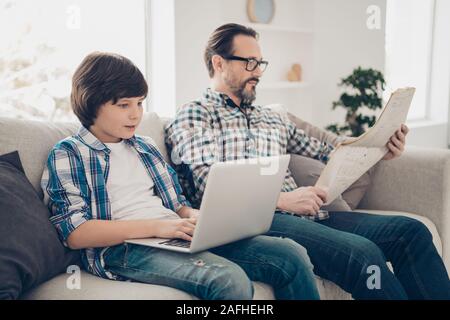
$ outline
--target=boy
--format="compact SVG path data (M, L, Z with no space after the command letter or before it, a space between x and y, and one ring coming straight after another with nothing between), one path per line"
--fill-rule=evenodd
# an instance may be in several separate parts
M169 286L183 290L202 299L253 299L253 289L251 280L266 282L274 288L276 299L319 299L310 261L305 250L291 240L259 236L219 247L202 253L188 255L155 248L124 243L126 239L153 237L191 239L199 212L191 208L184 196L174 171L165 161L150 138L135 136L135 131L141 120L143 113L142 103L148 92L147 84L142 74L132 62L124 57L114 54L95 52L86 57L76 71L73 77L71 100L72 108L82 125L78 133L59 142L50 152L42 180L45 197L52 214L50 219L57 229L64 244L73 249L81 249L83 266L91 273L104 278L119 280L131 279L136 281Z

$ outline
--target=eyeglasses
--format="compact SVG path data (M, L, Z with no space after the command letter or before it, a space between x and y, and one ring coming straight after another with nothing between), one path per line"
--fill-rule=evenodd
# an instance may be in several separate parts
M263 72L265 71L269 63L268 61L260 60L260 61L254 58L246 58L235 56L228 56L226 57L222 57L227 60L244 61L246 62L246 70L250 72L251 72L257 69L256 68L260 67L262 73Z

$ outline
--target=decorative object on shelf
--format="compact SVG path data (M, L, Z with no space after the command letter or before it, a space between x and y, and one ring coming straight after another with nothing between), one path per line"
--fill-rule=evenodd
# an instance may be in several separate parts
M347 111L344 125L332 124L325 128L339 135L344 135L357 137L362 134L376 122L376 116L367 116L362 114L360 109L366 107L372 110L382 109L382 92L385 87L385 80L383 74L379 71L370 68L365 70L359 67L354 69L351 75L341 80L340 86L345 86L350 88L349 93L346 92L341 95L339 100L333 103L333 110L339 107L344 107Z
M295 64L290 68L292 69L288 72L287 77L288 81L293 82L298 82L302 81L302 69L300 64Z
M248 0L247 5L247 10L248 16L250 21L256 23L263 23L267 24L271 22L275 13L275 0Z

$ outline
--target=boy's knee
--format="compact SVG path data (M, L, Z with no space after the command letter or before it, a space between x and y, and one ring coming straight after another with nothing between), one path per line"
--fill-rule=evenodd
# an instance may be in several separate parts
M244 271L238 266L223 266L217 271L216 276L212 282L212 295L215 300L252 300L254 291L253 287L252 282L248 277Z
M307 252L306 248L301 245L297 243L293 240L288 238L280 238L279 241L280 242L278 246L279 250L280 258L288 262L293 266L295 270L302 270L304 269L313 270L313 266Z

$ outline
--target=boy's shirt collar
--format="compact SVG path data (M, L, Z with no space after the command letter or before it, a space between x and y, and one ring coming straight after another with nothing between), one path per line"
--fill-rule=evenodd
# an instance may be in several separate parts
M103 151L108 154L112 151L102 142L86 128L82 125L77 132L77 136L81 142L82 142L89 147L95 150L99 151ZM145 153L145 149L144 151L136 142L136 137L134 136L129 139L124 139L123 141L127 144L131 146L135 147L138 152Z

